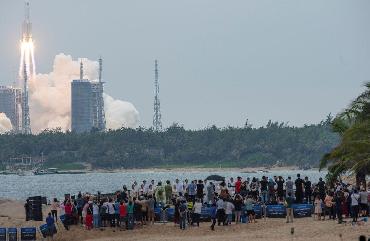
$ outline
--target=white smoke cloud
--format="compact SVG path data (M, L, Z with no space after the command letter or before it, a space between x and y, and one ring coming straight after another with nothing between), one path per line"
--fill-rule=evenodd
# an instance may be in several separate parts
M79 79L80 65L80 60L73 60L70 55L60 54L55 57L52 71L48 74L37 74L35 79L31 79L29 86L30 109L31 123L32 131L37 133L45 129L50 129L59 127L63 130L69 130L71 125L71 81L74 79ZM139 113L131 103L119 100L115 100L105 93L105 108L107 128L114 129L125 127L134 128L138 126L139 120ZM91 80L96 80L98 76L98 63L87 59L83 59L84 69L84 78Z
M134 107L132 103L113 99L110 95L104 94L105 113L106 119L106 124L108 129L118 129L122 127L137 127L139 120L139 114L135 107Z
M0 113L0 134L2 134L8 132L12 130L12 125L10 119L4 114L6 113Z

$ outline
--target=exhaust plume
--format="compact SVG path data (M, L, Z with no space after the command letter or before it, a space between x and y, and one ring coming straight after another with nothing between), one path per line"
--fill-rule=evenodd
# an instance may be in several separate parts
M6 113L0 113L0 134L3 134L12 130L12 125L10 119L4 114Z
M60 127L64 131L69 130L71 126L71 81L74 79L79 79L79 60L73 60L70 55L59 54L54 58L53 70L48 74L37 74L36 77L30 80L29 89L31 125L33 132L37 133L45 129L51 129ZM115 100L105 92L104 97L105 107L106 125L107 129L115 129L123 127L134 128L138 126L139 120L139 114L133 104L120 100ZM83 59L84 69L84 79L97 80L98 76L98 62L85 59Z

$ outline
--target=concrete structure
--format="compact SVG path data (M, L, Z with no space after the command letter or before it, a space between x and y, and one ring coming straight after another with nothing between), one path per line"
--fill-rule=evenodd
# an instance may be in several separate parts
M22 106L22 94L21 89L10 87L0 86L0 112L5 113L5 114L10 120L12 124L13 128L13 132L17 133L21 131L22 126L22 122L21 118L22 114L21 112Z
M78 133L88 132L94 129L101 131L105 130L105 123L104 108L103 97L103 83L99 77L99 82L94 82L87 79L82 79L83 75L83 66L81 62L80 75L80 80L73 80L71 84L71 111L71 130Z

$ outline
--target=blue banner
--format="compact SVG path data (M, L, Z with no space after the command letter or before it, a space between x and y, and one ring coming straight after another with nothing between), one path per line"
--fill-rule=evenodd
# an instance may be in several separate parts
M0 228L0 241L7 241L6 228Z
M17 228L8 228L8 241L18 241L18 238L17 233L18 235L17 231Z
M298 218L301 217L311 217L313 209L313 205L311 204L294 204L292 205L294 217Z
M262 207L259 203L258 205L254 205L254 207L253 207L256 217L257 218L261 218L262 216Z
M286 217L286 209L284 205L267 205L266 209L267 215L267 217L272 218L281 218Z
M24 228L21 228L21 241L36 241L36 228L34 227L28 227Z

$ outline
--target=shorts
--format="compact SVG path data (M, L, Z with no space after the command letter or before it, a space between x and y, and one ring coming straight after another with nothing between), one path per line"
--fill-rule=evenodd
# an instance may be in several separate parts
M254 210L247 210L247 214L248 216L250 215L254 216L252 215L256 215L255 214Z
M363 211L367 211L368 209L368 204L366 204L360 203L360 209Z

